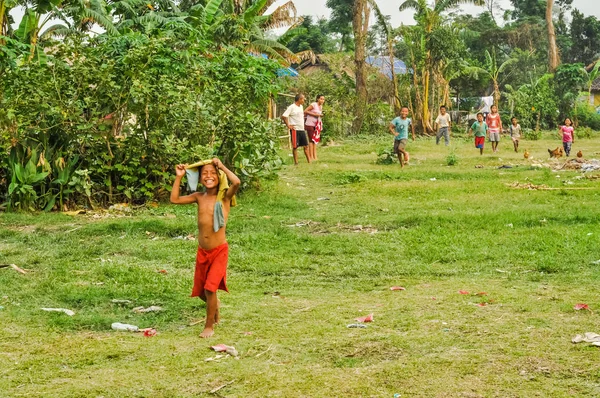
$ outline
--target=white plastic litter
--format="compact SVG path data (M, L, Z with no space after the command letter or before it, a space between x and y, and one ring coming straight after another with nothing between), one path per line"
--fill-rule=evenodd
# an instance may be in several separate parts
M41 310L51 312L60 312L64 313L69 316L74 316L75 314L75 312L71 310L62 308L41 308Z
M126 331L135 332L139 331L139 327L134 325L119 323L120 322L116 322L111 324L111 328L114 330L119 331Z
M572 342L575 343L585 342L590 343L599 343L597 344L592 344L595 345L600 345L600 334L595 333L591 332L587 332L582 335L579 334L574 337L573 336Z

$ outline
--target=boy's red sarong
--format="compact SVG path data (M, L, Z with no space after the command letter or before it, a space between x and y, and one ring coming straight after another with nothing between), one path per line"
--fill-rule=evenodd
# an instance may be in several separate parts
M228 291L226 284L226 275L228 259L228 243L224 243L211 250L205 250L199 247L197 253L193 288L191 296L196 297L206 298L205 293L205 289L214 293L218 289Z
M483 148L485 143L485 137L477 137L476 135L475 140L475 147L478 148Z

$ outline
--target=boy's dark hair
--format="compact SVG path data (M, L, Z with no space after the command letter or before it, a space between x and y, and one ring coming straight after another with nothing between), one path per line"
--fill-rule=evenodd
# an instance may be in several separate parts
M402 105L401 110L403 109L405 109L409 110L408 106L403 106Z
M517 119L514 115L513 117L511 117L510 121L511 119L511 121Z
M441 110L442 109L446 109L448 108L444 105L443 105L442 106L441 105L439 109Z
M317 101L322 97L324 97L324 95L322 94L316 96L316 101Z
M304 95L300 93L299 93L295 95L295 102L298 102L303 96L304 98Z
M483 117L484 116L482 112L478 112L480 113L477 113L477 116L481 115Z

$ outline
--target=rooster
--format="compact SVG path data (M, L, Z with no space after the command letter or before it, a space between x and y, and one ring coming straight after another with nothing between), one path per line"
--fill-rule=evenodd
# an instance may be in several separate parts
M576 155L578 158L582 158L583 156L583 154L581 150L579 150Z
M527 149L526 149L523 155L525 159L528 159L530 156L530 154Z
M555 150L548 149L549 156L552 158L559 158L563 156L563 152L561 147L557 147Z

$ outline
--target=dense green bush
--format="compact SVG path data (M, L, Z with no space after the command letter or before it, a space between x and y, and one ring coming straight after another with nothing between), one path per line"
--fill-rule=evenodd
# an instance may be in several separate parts
M574 108L572 117L577 126L581 126L588 127L596 131L600 131L600 114L598 114L592 106L586 103L580 103Z
M176 164L196 161L206 157L219 156L248 184L273 172L281 163L276 152L277 135L272 125L265 120L268 98L278 89L277 63L228 47L214 50L168 36L150 38L138 32L112 37L84 38L70 37L52 47L46 62L17 64L2 68L5 78L0 83L0 137L3 150L0 156L0 201L21 209L44 209L61 208L66 204L95 202L103 205L124 201L139 203L168 197ZM18 176L21 169L28 170L27 180Z

